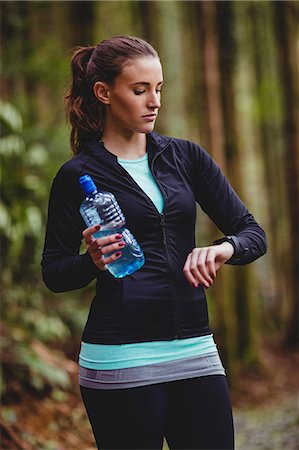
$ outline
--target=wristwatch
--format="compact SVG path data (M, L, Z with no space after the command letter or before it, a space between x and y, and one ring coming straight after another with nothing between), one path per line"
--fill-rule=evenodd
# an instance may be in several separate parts
M230 235L228 235L220 239L214 241L213 244L214 245L218 245L224 242L228 242L231 243L234 249L234 255L236 252L238 247L240 247L240 245L236 236Z
M213 242L213 245L218 245L224 242L228 242L231 243L234 249L234 252L232 256L225 264L238 264L240 257L244 252L249 251L247 247L243 249L240 244L238 237L234 235L228 235L224 237Z

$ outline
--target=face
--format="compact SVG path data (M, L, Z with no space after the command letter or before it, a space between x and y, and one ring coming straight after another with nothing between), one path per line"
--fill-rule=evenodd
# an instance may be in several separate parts
M121 73L116 79L113 85L106 85L106 99L104 102L106 105L105 130L111 128L115 131L124 132L128 132L147 133L153 130L161 103L161 90L163 82L162 68L159 60L152 57L145 57L132 60L124 66Z

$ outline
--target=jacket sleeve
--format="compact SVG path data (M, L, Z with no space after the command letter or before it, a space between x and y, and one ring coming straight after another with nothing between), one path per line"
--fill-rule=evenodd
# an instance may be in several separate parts
M261 256L266 253L267 248L265 232L256 221L229 183L217 164L205 150L200 147L196 146L193 149L193 173L195 189L195 197L200 206L208 215L224 235L232 237L234 249L234 254L227 264L232 264L243 265L252 262ZM217 240L213 243L217 244Z
M85 226L79 212L79 207L82 200L82 195L80 192L80 187L74 186L74 176L69 176L62 168L58 173L53 182L50 195L48 210L48 217L45 241L42 257L42 269L43 279L47 287L54 292L61 292L73 290L81 288L90 283L97 275L98 270L94 264L88 253L80 255L79 253L82 240L82 232Z

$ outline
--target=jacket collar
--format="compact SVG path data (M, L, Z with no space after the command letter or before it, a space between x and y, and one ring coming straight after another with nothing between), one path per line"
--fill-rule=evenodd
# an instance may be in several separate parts
M160 153L165 149L172 139L168 137L161 135L155 132L147 133L147 150L149 157L150 162L155 155L156 154ZM102 141L98 140L93 140L86 143L84 147L84 151L90 155L102 158L113 163L117 162L117 157L106 149Z

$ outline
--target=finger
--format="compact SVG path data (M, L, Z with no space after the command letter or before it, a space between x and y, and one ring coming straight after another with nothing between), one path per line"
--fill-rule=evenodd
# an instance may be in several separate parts
M122 234L118 233L117 234L113 234L106 236L102 236L104 237L97 238L97 242L99 247L102 247L109 244L112 244L119 241L123 238Z
M122 256L122 252L120 251L118 251L107 257L102 256L102 263L105 265L109 264L120 258Z
M96 225L89 227L84 230L82 234L87 244L89 244L94 241L93 233L94 234L101 229L99 224L97 225Z
M88 252L91 254L97 253L100 249L99 244L98 246L97 240L92 241L90 244L87 245Z
M93 260L94 264L102 271L107 270L107 265L115 261L121 257L122 255L123 254L119 251L118 251L107 257L105 257L100 253L97 254L99 255L94 255Z
M94 264L101 269L102 269L101 265L102 267L104 265L102 261L103 257L101 248L98 247L96 240L93 242L87 248L88 252L90 255Z
M105 255L109 253L117 251L125 247L125 242L121 241L113 244L107 245L101 247L102 253L103 254Z
M93 262L97 265L104 265L107 263L103 262L104 258L104 257L100 252L93 254L92 256Z
M198 287L198 283L196 279L194 277L190 270L191 256L191 252L187 257L185 264L183 268L183 272L186 278L190 284L191 285L194 287Z
M220 262L219 263L216 259L215 263L215 267L216 273L219 269L219 268L224 264Z
M107 270L107 267L104 261L104 259L102 255L98 256L95 256L95 259L94 257L93 261L97 268L103 271Z
M213 281L216 276L216 271L217 271L215 263L216 255L216 254L212 247L211 246L208 250L206 260L206 264L207 270L210 276L213 279Z
M192 254L190 268L191 272L196 280L207 288L211 285L213 281L209 275L207 271L206 264L207 249L206 248L202 248L198 250L200 251L193 251Z

